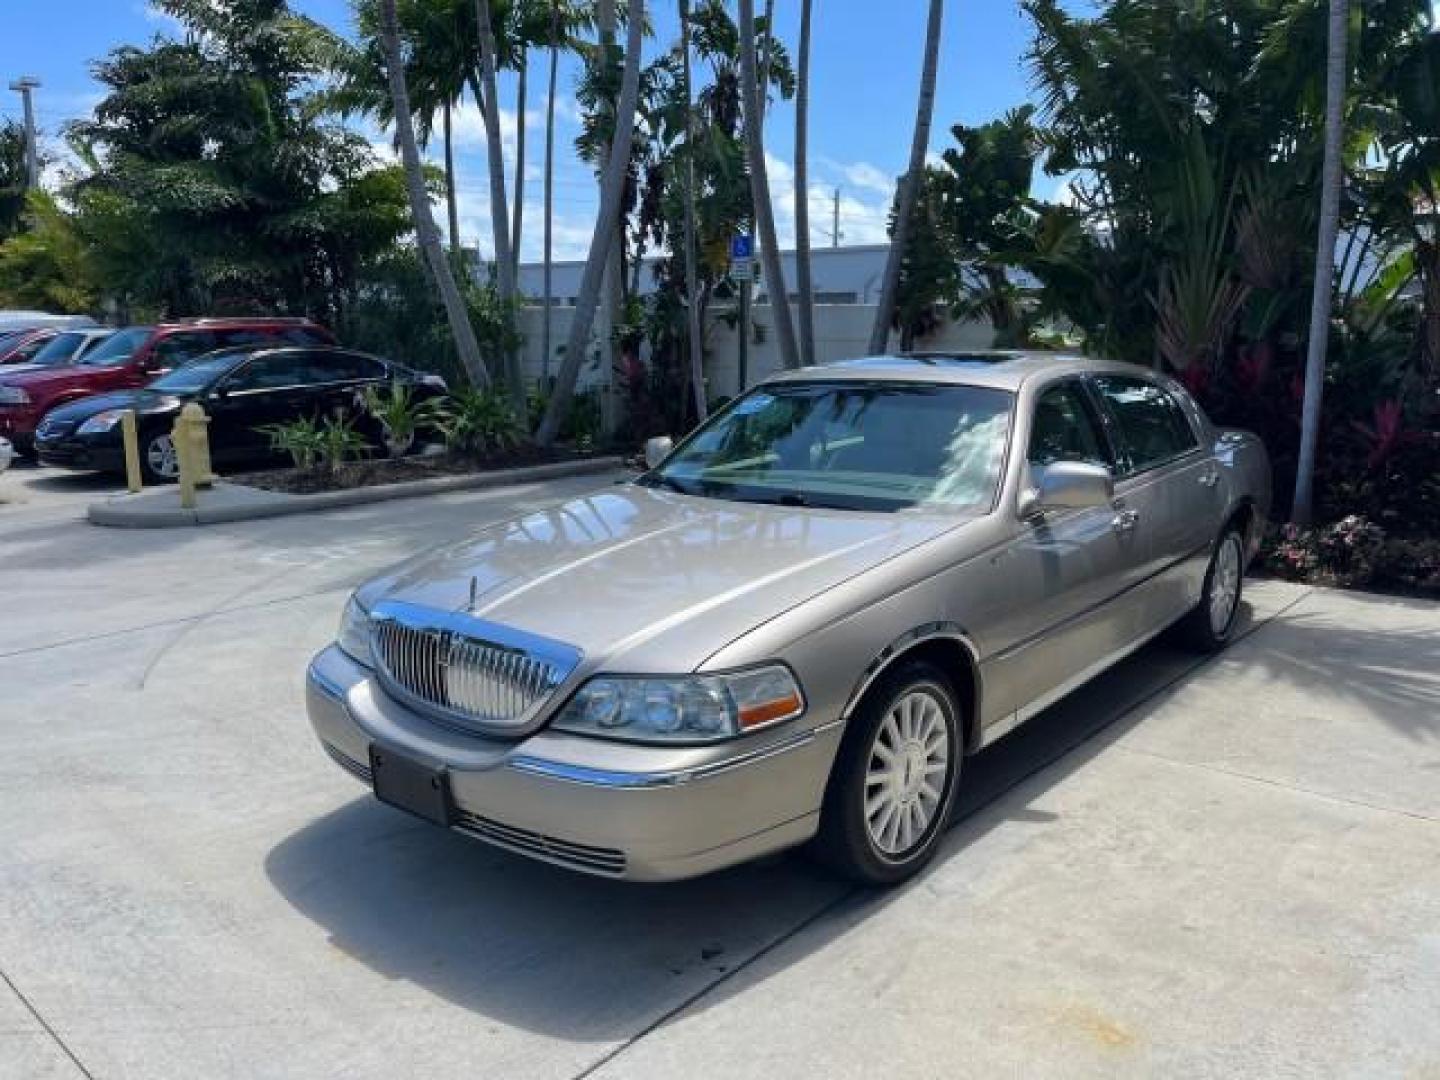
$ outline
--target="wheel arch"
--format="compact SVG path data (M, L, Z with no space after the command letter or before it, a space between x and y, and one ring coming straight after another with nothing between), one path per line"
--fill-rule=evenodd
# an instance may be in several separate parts
M916 627L888 645L866 666L845 704L841 718L847 722L875 683L899 662L922 659L934 664L950 676L960 700L966 753L972 753L979 748L981 704L983 688L976 645L962 627L952 622L935 622Z

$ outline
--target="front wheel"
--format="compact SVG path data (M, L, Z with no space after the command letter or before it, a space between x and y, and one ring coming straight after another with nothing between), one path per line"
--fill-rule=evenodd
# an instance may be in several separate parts
M959 705L948 677L932 664L916 661L901 664L872 687L852 719L827 791L817 844L820 855L839 872L864 883L882 885L898 883L917 873L933 856L948 819L960 775L963 750Z
M158 432L141 438L141 467L145 480L151 483L168 483L176 481L179 476L178 453L171 434L167 432Z
M1230 640L1238 622L1245 564L1244 539L1238 528L1230 527L1222 535L1214 550L1206 575L1200 603L1182 622L1180 628L1184 636L1193 647L1204 652L1219 652Z

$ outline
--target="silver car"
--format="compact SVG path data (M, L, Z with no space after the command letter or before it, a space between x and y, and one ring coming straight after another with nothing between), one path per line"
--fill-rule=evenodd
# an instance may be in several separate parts
M883 884L913 875L932 855L964 779L963 760L1172 625L1203 650L1222 648L1236 624L1244 570L1258 543L1270 505L1270 465L1255 436L1215 428L1180 385L1137 368L1050 355L983 354L870 359L780 374L742 396L674 448L650 446L650 469L638 478L486 530L362 585L346 605L338 640L309 666L308 710L325 751L388 803L491 844L578 870L641 881L687 878L808 841L844 874Z

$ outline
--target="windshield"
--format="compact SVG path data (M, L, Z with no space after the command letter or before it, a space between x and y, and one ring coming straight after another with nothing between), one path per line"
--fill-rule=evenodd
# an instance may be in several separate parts
M133 327L128 329L120 330L82 358L80 362L86 366L118 366L128 361L139 347L150 337L151 329L147 327Z
M181 366L149 383L147 388L174 394L189 394L198 393L234 367L247 352L226 351L211 354Z
M68 364L73 361L75 355L87 339L87 334L79 332L63 333L52 339L32 358L31 363L43 366L58 366Z
M1014 397L1006 391L965 386L825 382L812 384L778 384L759 388L735 402L684 442L663 466L641 478L641 483L704 496L746 501L864 510L897 510L919 505L989 509L996 496Z

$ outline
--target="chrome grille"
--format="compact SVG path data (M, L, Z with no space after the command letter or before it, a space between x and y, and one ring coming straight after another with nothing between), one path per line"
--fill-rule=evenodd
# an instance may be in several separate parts
M387 689L416 707L484 729L522 729L579 662L579 652L557 643L465 616L393 602L378 604L374 612L373 646L379 672Z

